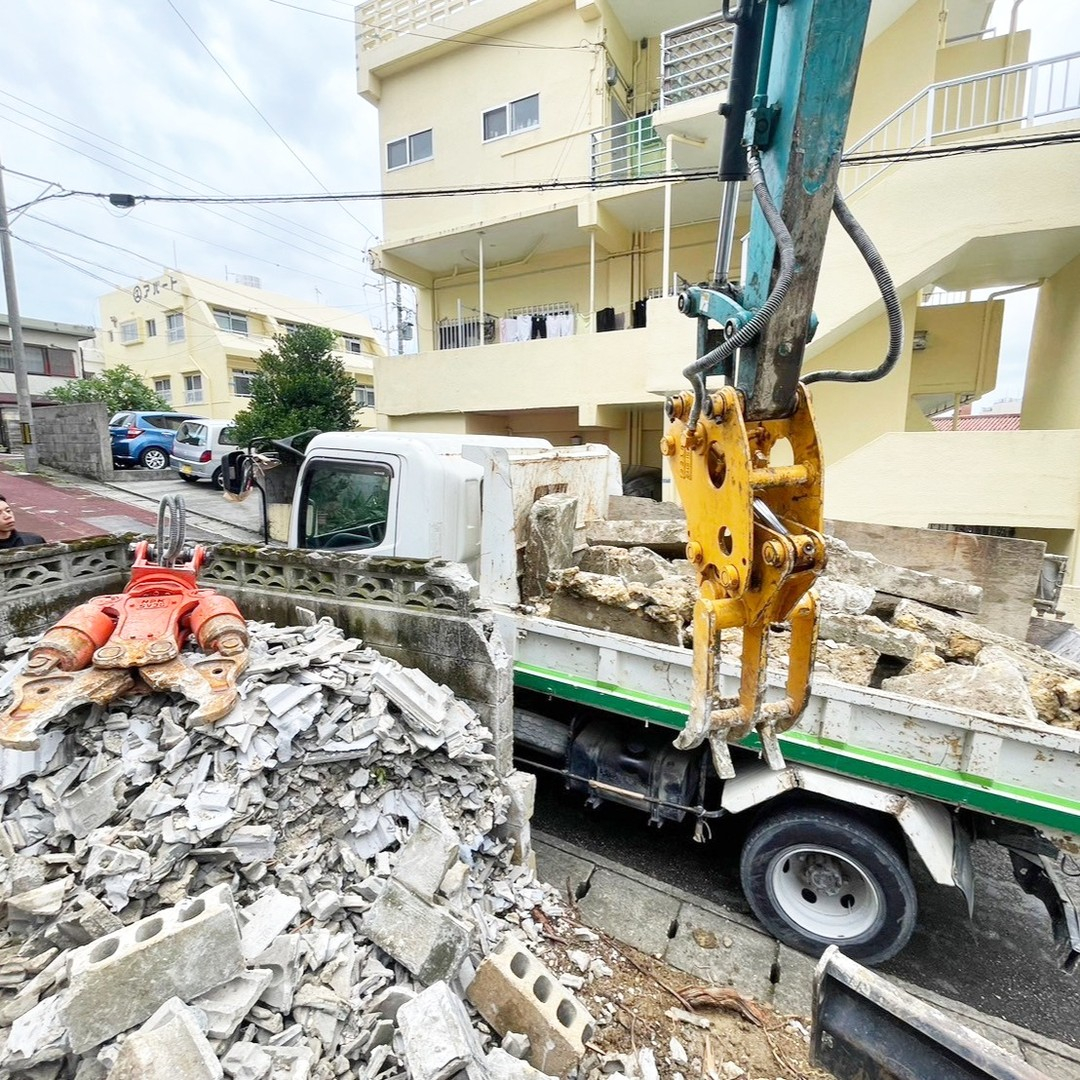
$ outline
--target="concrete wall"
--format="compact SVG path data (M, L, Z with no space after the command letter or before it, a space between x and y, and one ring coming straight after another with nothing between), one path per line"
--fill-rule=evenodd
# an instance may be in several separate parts
M910 394L949 395L959 393L970 393L980 396L992 390L996 382L1004 304L1003 299L962 304L919 307L915 314L914 327L927 333L926 349L912 353Z
M99 479L111 479L114 473L112 461L111 442L108 424L109 412L103 403L70 405L36 406L33 410L34 431L41 463L68 473Z
M1080 427L1080 303L1080 257L1076 257L1044 282L1040 289L1025 381L1021 419L1022 428L1061 428Z

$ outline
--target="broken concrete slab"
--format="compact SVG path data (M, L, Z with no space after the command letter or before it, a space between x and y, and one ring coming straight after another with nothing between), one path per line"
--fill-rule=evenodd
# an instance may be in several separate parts
M627 548L605 545L587 546L580 554L578 561L579 568L586 572L615 577L647 585L651 585L675 576L696 578L696 573L687 562L676 564L645 547Z
M206 1033L212 1039L226 1039L234 1033L271 981L272 971L267 968L253 968L242 972L233 979L210 991L193 999L191 1005L205 1015L207 1023Z
M400 852L393 874L394 878L424 900L432 902L449 868L458 860L460 844L459 839L448 826L444 818L436 819L425 818L420 820Z
M553 492L538 499L530 507L525 541L524 562L521 590L523 599L545 595L547 579L551 573L573 565L578 500L575 496Z
M198 1012L186 1005L177 997L165 1002L138 1031L131 1034L125 1040L109 1073L109 1080L209 1080L222 1080L224 1071L203 1030Z
M689 537L684 517L679 519L641 520L617 520L607 519L588 522L586 526L586 539L589 546L603 545L627 548L645 547L667 558L684 558Z
M873 587L876 591L952 610L973 613L978 612L982 601L982 589L978 586L882 562L869 553L853 550L835 537L826 537L827 563L827 575L845 582Z
M468 951L470 936L468 927L447 909L439 907L417 896L392 878L363 918L363 929L370 940L399 962L425 985L454 978Z
M879 654L913 660L919 652L932 651L933 645L923 634L889 625L870 615L834 615L822 614L819 624L819 639L852 645L867 646Z
M947 665L937 670L897 676L883 680L882 689L893 692L932 701L955 708L991 713L1034 724L1041 723L1022 671L1009 653L989 646L983 650L975 666Z
M403 1040L406 1062L412 1080L445 1080L478 1061L483 1056L480 1044L461 999L442 981L437 981L424 990L413 1000L401 1006L397 1014L397 1024Z

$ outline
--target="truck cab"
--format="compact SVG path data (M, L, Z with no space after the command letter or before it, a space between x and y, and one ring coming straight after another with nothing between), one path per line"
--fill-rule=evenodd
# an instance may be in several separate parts
M517 602L516 553L524 541L530 507L543 494L563 492L578 496L578 527L606 513L608 495L621 493L619 458L605 446L589 445L556 448L546 439L524 437L384 432L319 434L308 445L295 489L290 526L290 548L346 551L413 559L441 558L465 564L480 583L483 597L498 602Z

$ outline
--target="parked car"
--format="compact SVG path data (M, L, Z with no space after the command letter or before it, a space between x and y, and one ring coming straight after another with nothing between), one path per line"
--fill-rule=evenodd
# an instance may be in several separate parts
M176 433L170 460L170 465L178 471L181 479L187 482L195 482L200 479L209 479L215 488L222 489L222 467L224 455L237 448L232 421L207 419L193 419L182 423Z
M169 465L169 458L177 430L186 420L199 419L196 415L168 412L127 411L114 414L109 423L114 467L130 467L141 466L155 471L166 469Z

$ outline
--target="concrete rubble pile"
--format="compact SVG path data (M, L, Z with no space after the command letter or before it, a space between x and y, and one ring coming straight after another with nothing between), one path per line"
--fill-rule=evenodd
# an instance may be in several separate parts
M881 562L868 553L853 551L835 537L827 537L828 565L817 584L821 616L817 662L819 675L949 705L1002 715L1018 721L1080 729L1080 665L1041 648L994 631L973 620L982 599L977 586ZM661 543L642 546L594 542L605 535L595 529L573 567L553 570L547 577L547 594L538 604L553 619L669 644L689 646L697 582L693 567L684 560L666 558L655 549L667 550L676 522L633 522L633 539L648 540L650 526L661 526ZM775 631L770 665L782 667L787 654L787 631ZM723 655L737 663L742 642L738 630L723 635ZM624 522L606 523L607 533L619 533L627 533Z
M567 1074L578 1066L594 1020L527 946L540 937L539 922L561 913L555 893L534 880L528 830L535 779L518 773L500 779L484 746L490 735L467 706L422 675L363 647L326 621L285 629L253 623L252 658L235 709L215 726L189 725L190 704L156 693L75 711L43 734L38 751L0 751L0 897L0 1076L102 1080L314 1078L520 1080ZM20 659L0 665L0 707L6 706Z

